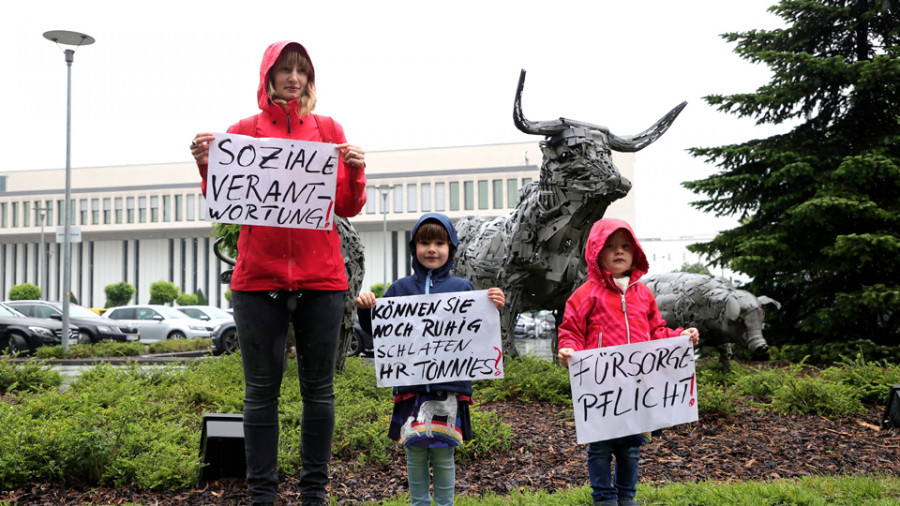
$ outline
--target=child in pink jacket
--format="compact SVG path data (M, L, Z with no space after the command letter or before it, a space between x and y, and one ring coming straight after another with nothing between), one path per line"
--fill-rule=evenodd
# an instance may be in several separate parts
M699 332L694 328L673 330L666 327L650 289L638 281L649 270L649 263L631 228L624 220L606 218L597 221L592 227L586 246L588 281L580 286L567 300L563 320L559 328L559 360L565 367L575 351L619 345L684 335L690 336L691 342L696 346L699 340ZM638 476L638 449L643 440L640 436L628 436L589 444L587 462L594 504L604 506L633 506L639 504L635 499ZM611 481L612 457L616 458L615 481Z

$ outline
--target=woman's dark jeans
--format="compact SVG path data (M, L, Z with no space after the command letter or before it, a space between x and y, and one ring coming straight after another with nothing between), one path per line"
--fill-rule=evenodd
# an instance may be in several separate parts
M278 478L276 470L279 437L278 402L285 363L285 342L289 322L293 322L298 362L299 379L303 405L301 425L301 450L302 468L300 476L301 499L325 498L335 419L333 378L335 371L335 362L346 295L345 291L259 292L233 291L232 296L234 313L242 358L245 383L244 413L243 418L247 466L247 485L253 502L275 502L278 497Z

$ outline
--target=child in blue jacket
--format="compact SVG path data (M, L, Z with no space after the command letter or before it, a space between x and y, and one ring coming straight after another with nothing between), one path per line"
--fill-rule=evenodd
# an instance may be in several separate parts
M388 436L406 446L407 466L411 505L431 505L429 466L433 467L434 499L437 506L452 505L454 500L455 475L454 448L473 438L468 407L472 402L472 385L470 381L454 381L436 384L394 387L394 407ZM454 227L447 216L436 213L427 213L420 218L412 229L412 238L409 244L414 274L398 280L387 289L386 297L475 290L473 284L468 280L450 274L458 241ZM418 421L419 409L425 405L450 405L449 413L456 412L455 424L445 423L446 430L426 430ZM375 304L375 295L371 292L364 292L356 299L361 327L371 332L371 309ZM500 311L505 304L505 294L498 288L490 288L487 295ZM435 413L435 419L439 421L442 415Z

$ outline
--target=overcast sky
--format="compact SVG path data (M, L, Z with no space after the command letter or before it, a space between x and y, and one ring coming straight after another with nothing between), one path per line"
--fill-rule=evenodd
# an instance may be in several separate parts
M528 70L522 107L529 120L545 120L562 116L607 126L619 136L639 133L684 99L689 104L665 136L636 155L637 233L642 237L703 236L731 226L732 220L713 220L687 205L697 197L681 187L679 182L707 177L715 168L685 153L689 147L714 146L771 135L775 130L713 110L700 97L717 93L751 92L768 80L768 70L740 59L719 33L781 26L781 20L765 11L776 0L722 0L568 1L494 0L442 2L410 1L151 1L42 0L8 3L0 20L0 113L0 171L65 167L66 111L66 66L61 48L41 37L48 30L71 30L91 35L97 43L77 50L72 70L72 167L190 162L188 144L196 131L223 131L237 120L257 112L255 89L260 59L266 46L275 40L294 39L306 45L316 69L318 113L332 116L344 126L349 141L371 151L521 142L531 138L516 129L510 115L520 68Z

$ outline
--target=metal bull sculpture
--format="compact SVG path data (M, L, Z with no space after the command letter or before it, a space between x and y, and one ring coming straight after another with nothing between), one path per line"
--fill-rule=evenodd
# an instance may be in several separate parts
M646 130L634 136L619 137L605 127L564 118L548 121L528 121L521 111L521 95L526 75L522 69L514 102L513 118L517 128L526 133L546 136L541 143L543 158L539 181L521 188L517 207L507 215L493 219L475 216L460 219L455 225L460 241L455 257L454 274L471 280L478 289L499 286L506 293L508 308L501 316L504 354L515 357L514 328L517 314L527 311L544 309L555 310L561 315L567 298L587 277L584 250L591 225L602 217L610 203L627 195L632 185L613 164L611 150L634 153L652 143L662 136L685 106L686 102L680 104Z
M653 293L663 318L672 326L695 327L700 331L702 345L718 347L724 372L729 372L733 341L742 344L756 354L763 354L769 347L762 333L765 315L764 306L770 304L780 309L779 302L765 296L756 296L748 291L737 289L727 280L707 275L677 272L643 276L641 280Z

